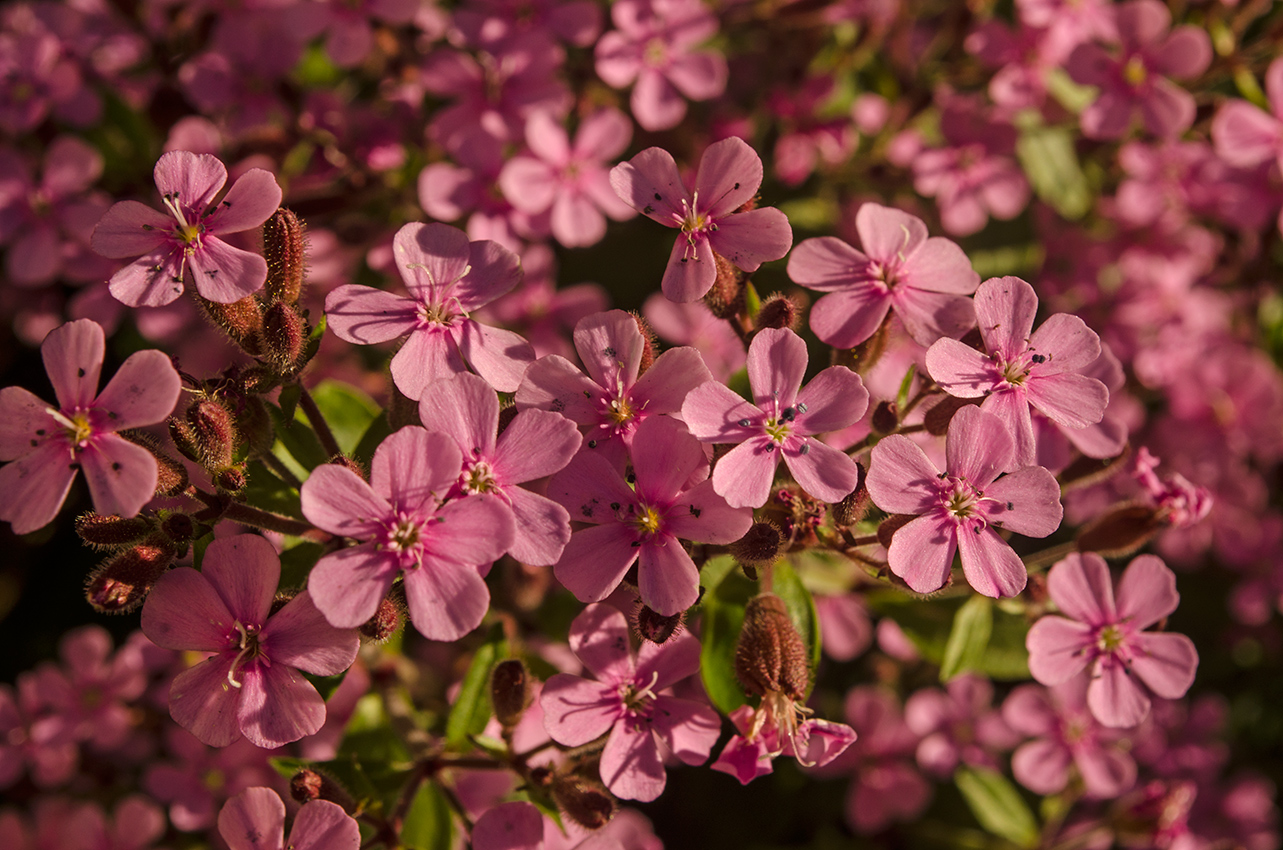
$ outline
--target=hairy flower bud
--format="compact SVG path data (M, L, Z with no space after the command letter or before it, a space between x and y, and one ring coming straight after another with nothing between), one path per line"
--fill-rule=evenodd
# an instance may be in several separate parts
M291 777L289 785L291 798L300 803L306 803L318 800L323 800L337 804L350 814L356 810L356 803L353 797L333 778L327 774L310 768L303 768Z
M255 297L249 296L232 303L226 304L209 301L198 296L197 300L206 316L216 325L225 332L234 343L249 355L256 357L262 353L258 334L262 325L261 305Z
M568 818L586 829L595 830L605 826L614 816L618 809L618 803L605 787L598 782L581 776L573 775L555 777L551 786L552 795L557 805Z
M802 308L794 299L781 293L772 293L763 302L758 314L756 324L758 329L771 328L796 330L800 322L802 314Z
M385 597L381 602L373 617L359 627L360 634L376 643L383 643L393 636L404 624L405 614L401 600L395 594Z
M642 605L637 612L636 624L638 634L643 640L658 644L663 644L680 632L684 624L685 612L669 616L660 615L648 606Z
M743 537L728 546L730 553L740 564L752 567L766 567L774 563L779 555L780 548L784 541L779 528L771 522L758 521L753 524Z
M745 304L745 296L742 272L728 260L714 251L713 253L717 272L714 283L704 298L705 304L716 317L722 319L733 319L743 311Z
M152 587L177 556L177 546L166 536L157 532L142 542L112 557L99 566L89 577L86 588L86 597L91 606L101 613L127 613L139 607L145 600Z
M924 427L927 432L935 436L942 436L947 433L949 425L957 411L966 406L975 403L975 400L955 397L946 395L933 406L924 415Z
M1112 509L1095 519L1080 531L1076 543L1078 550L1084 552L1095 552L1107 558L1121 557L1133 553L1146 543L1160 530L1165 527L1157 509L1142 504L1126 504Z
M120 547L139 541L152 530L153 522L150 518L141 516L129 518L124 518L114 515L101 515L94 513L87 513L78 517L75 522L75 531L89 545L104 547Z
M238 399L236 423L240 436L246 444L248 451L254 455L263 455L269 453L275 440L275 432L270 413L260 396L246 394Z
M876 532L879 544L886 548L890 547L895 531L917 518L915 515L893 514L880 523Z
M123 438L148 450L156 460L158 469L157 484L154 492L157 497L173 496L185 490L189 482L186 467L180 462L161 450L157 440L145 432L134 430L125 430L117 433ZM177 420L170 420L172 429L172 422Z
M355 474L364 481L368 479L368 473L366 467L361 463L355 459L344 455L336 455L327 461L328 464L344 467Z
M749 600L735 654L735 675L747 693L764 697L773 694L781 694L795 701L803 700L811 679L806 648L781 598L768 592Z
M847 528L863 519L867 512L870 504L870 499L866 484L866 471L862 465L857 464L859 478L855 490L838 502L830 506L830 514L835 525L841 528Z
M870 422L872 430L877 434L888 434L894 431L899 423L899 417L897 405L894 401L885 400L877 404L872 414Z
M263 294L271 302L297 303L301 295L305 276L306 254L305 224L292 211L280 207L263 225L263 254L268 266L268 271Z
M491 676L491 696L495 717L503 727L510 729L517 725L533 699L530 674L523 662L518 659L507 659L496 663Z
M262 358L284 375L293 371L302 353L308 339L308 324L292 305L284 302L276 302L267 307L264 313L262 327L260 334Z
M172 513L161 522L161 531L174 542L181 545L191 540L195 531L195 526L191 517L184 513Z
M221 490L233 493L239 492L244 489L248 482L244 470L236 467L229 467L219 471L216 476L216 484Z
M237 431L230 412L221 402L207 397L197 401L187 410L186 419L191 428L191 437L196 447L197 461L209 470L223 470L231 465L237 441Z
M648 322L635 311L629 314L634 320L643 340L643 344L638 373L639 378L649 369L656 359L658 345L656 337Z

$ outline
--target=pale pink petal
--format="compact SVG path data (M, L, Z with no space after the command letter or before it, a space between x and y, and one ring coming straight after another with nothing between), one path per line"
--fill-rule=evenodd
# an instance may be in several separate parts
M572 622L568 639L571 649L589 671L601 681L612 685L636 679L634 659L630 651L628 622L622 612L609 605L594 604L585 608Z
M680 123L687 110L687 104L678 91L658 69L643 66L630 97L630 105L633 116L643 129L653 132L670 129Z
M1267 99L1273 112L1276 116L1283 116L1283 62L1276 58L1271 62L1266 71L1264 79Z
M582 438L574 423L560 414L534 409L520 411L509 423L492 454L492 465L497 479L504 483L522 483L550 475L564 468L579 449Z
M253 294L261 288L266 280L267 266L265 259L260 255L234 247L213 236L206 236L200 248L188 257L188 265L197 290L202 297L217 303L232 303Z
M460 352L469 365L496 389L502 392L515 392L521 383L526 368L535 358L534 351L529 342L514 332L487 326L472 320L466 320L462 323L463 333L459 343Z
M682 419L695 437L703 442L718 443L739 443L758 433L752 426L760 424L763 420L762 412L728 387L716 380L709 380L689 392L681 409ZM740 421L748 421L750 425L740 425Z
M599 385L614 388L616 381L622 379L625 387L634 382L639 371L644 341L634 318L623 310L611 310L586 317L577 323L573 337L575 347L590 377Z
M1057 710L1051 705L1050 692L1046 689L1032 685L1023 685L1015 688L1003 703L1002 710L1002 717L1007 724L1022 735L1033 736L1046 736L1054 734L1059 723Z
M602 394L602 388L566 359L557 355L547 355L528 366L516 394L516 403L519 409L537 408L557 412L582 425L595 424L598 420L598 409L594 401Z
M0 468L0 520L11 522L14 534L26 534L41 528L54 519L65 500L79 466L70 448L63 441L55 440L45 443L28 454Z
M979 409L983 413L999 420L1000 424L997 429L990 431L989 439L996 443L1001 441L1010 447L1010 460L1005 469L1032 466L1037 455L1031 413L1027 394L1023 386L995 392L986 397ZM1002 452L995 447L995 457Z
M1283 143L1283 126L1278 119L1246 101L1234 99L1222 106L1213 119L1211 130L1217 155L1232 165L1249 168L1275 158Z
M661 290L668 299L680 303L691 302L703 297L715 282L717 271L711 247L703 233L679 234L670 255L661 284Z
M568 513L565 508L549 499L519 487L505 487L504 494L513 515L515 531L512 545L508 552L521 563L538 566L550 566L558 561L571 536Z
M1073 429L1083 428L1100 421L1108 404L1109 392L1105 385L1094 378L1074 373L1032 376L1027 383L1027 402L1062 427Z
M435 555L474 566L489 564L500 557L512 544L515 532L511 510L497 497L490 495L475 495L451 500L437 511L432 521L422 532L429 548Z
M1088 327L1083 320L1073 315L1058 313L1048 318L1029 338L1029 349L1045 356L1047 360L1046 364L1041 364L1038 371L1041 376L1058 372L1082 372L1100 356L1101 346L1098 335Z
M696 766L701 765L707 760L712 748L719 738L722 726L720 715L709 706L690 700L659 695L653 705L653 728L655 733L664 743L672 754L685 764Z
M836 237L826 236L803 240L792 251L787 266L788 276L795 282L815 291L832 292L854 287L870 290L874 288L863 282L863 275L869 263L869 257Z
M733 508L760 507L769 498L776 468L780 459L779 447L767 436L761 435L748 439L719 459L714 467L712 479L714 489Z
M1051 473L1041 467L1028 467L999 478L985 489L985 497L995 501L982 503L982 510L986 519L996 526L1031 537L1046 537L1058 529L1064 514L1060 499L1060 487Z
M584 247L596 244L603 238L606 232L606 221L604 215L592 201L580 194L563 191L557 198L552 208L550 223L553 236L565 247Z
M619 717L621 708L615 685L590 681L581 677L557 673L544 684L540 697L540 704L544 713L544 726L552 739L565 746L581 746L597 739L610 730Z
M227 180L226 167L214 156L207 154L197 154L186 151L172 151L162 154L154 168L155 183L162 196L172 196L182 206L202 214Z
M1137 768L1131 756L1116 749L1110 748L1093 747L1080 749L1074 755L1074 761L1083 780L1085 796L1092 799L1109 799L1114 798L1130 789L1135 783Z
M325 800L313 800L300 809L291 829L289 845L292 850L358 850L361 843L360 829L355 819L347 815L341 806Z
M1088 688L1087 701L1092 714L1102 725L1115 728L1131 728L1140 724L1149 713L1151 703L1141 687L1132 677L1131 672L1122 663L1104 663Z
M584 119L580 124L574 140L573 149L577 156L599 160L610 160L620 155L627 148L632 136L632 123L625 114L615 108L603 108Z
M499 400L494 390L484 379L469 373L463 373L434 383L419 401L420 422L427 431L444 433L453 439L463 456L469 459L489 458L495 454L496 435L499 413Z
M1057 793L1064 788L1067 783L1071 761L1069 751L1063 746L1048 739L1038 739L1027 743L1018 748L1012 756L1012 770L1014 776L1020 784L1037 794L1045 795Z
M857 212L855 225L864 253L870 258L881 263L888 263L911 255L927 238L927 228L920 219L896 208L883 206L873 203L864 203Z
M987 351L1001 354L1004 359L1010 360L1023 351L1030 336L1039 301L1031 285L1017 277L1004 277L985 280L975 292L975 306L978 323Z
M935 486L939 471L919 446L907 437L900 435L891 435L879 441L872 450L867 486L874 503L884 511L895 514L918 515L925 513L935 505L937 492Z
M380 521L391 516L392 508L382 497L377 495L368 484L351 470L341 466L326 464L314 469L300 491L301 510L310 523L335 535L357 538L370 538L383 528Z
M693 605L699 597L699 576L698 569L689 555L674 536L660 532L649 540L645 540L640 548L638 573L639 591L643 603L662 616L670 616L680 613Z
M477 819L471 831L470 839L473 850L543 850L543 816L533 804L520 801L503 803L489 809Z
M819 500L830 504L838 502L854 491L859 479L859 473L856 464L848 455L817 440L805 440L796 446L794 440L789 440L783 447L783 459L793 477L806 493Z
M603 781L613 794L623 799L647 802L658 798L665 786L666 777L658 745L648 724L617 723L613 728L601 757L600 772Z
M787 329L766 328L760 331L750 346L747 363L748 373L756 405L770 415L793 405L804 376L808 360L806 345L798 335Z
M370 485L374 492L385 499L398 510L423 514L431 511L458 478L462 468L461 453L454 440L446 434L428 431L416 426L406 426L385 439L376 452L371 465Z
M236 536L219 538L211 542L207 548L201 566L201 573L220 595L232 616L242 623L260 626L266 622L272 602L278 588L280 573L279 558L271 542L255 534L241 534Z
M41 351L46 371L53 386L61 409L66 412L88 408L96 395L105 349L105 337L102 327L89 319L80 319L65 324L51 331L42 342Z
M280 206L282 191L272 173L253 167L240 176L219 204L216 211L207 222L208 229L219 234L239 232L262 225Z
M547 496L568 509L572 520L579 522L614 523L616 510L610 504L631 505L636 503L636 496L610 462L598 454L581 451L567 466L552 478L547 489Z
M260 633L260 645L274 664L284 664L319 676L333 676L346 670L356 657L360 642L357 633L352 630L340 630L330 625L305 590L294 597L278 612L274 614Z
M1093 630L1085 624L1053 615L1041 617L1032 627L1025 638L1029 654L1029 668L1036 681L1048 685L1055 685L1069 680L1078 675L1085 669L1088 659L1087 651L1093 642Z
M49 413L50 405L25 389L15 386L0 389L0 460L12 460L32 452L47 435L63 428Z
M1012 597L1020 593L1027 583L1027 572L1024 564L1011 547L992 527L973 527L961 526L957 532L957 542L964 574L972 588L983 595L995 598Z
M1156 136L1165 137L1174 137L1179 135L1193 124L1197 108L1194 96L1181 87L1164 78L1158 78L1154 83L1147 95L1140 103L1141 114L1145 128Z
M174 679L169 692L169 709L174 721L189 731L204 744L215 747L225 747L242 737L237 709L242 696L241 689L230 687L228 679L235 655L224 653L212 657L181 673Z
M776 208L768 207L741 212L718 220L717 229L708 235L709 243L714 250L737 267L748 272L756 271L763 262L779 259L786 255L792 243L792 231L785 214Z
M677 537L690 541L718 544L729 544L741 538L749 529L752 523L752 511L747 507L731 507L726 500L715 492L716 485L710 478L681 493L674 501L667 517L665 527Z
M425 327L419 327L412 331L401 348L394 356L390 365L391 374L398 389L409 398L419 401L428 386L436 381L451 377L466 370L455 336L451 329L436 324ZM464 321L473 325L470 319Z
M462 231L444 224L413 222L402 227L394 237L394 252L397 266L408 289L417 300L431 304L443 304L452 285L462 277L469 261L470 245L467 235Z
M972 268L970 261L961 247L951 240L939 237L933 237L925 240L912 254L907 256L899 270L900 286L920 290L961 295L969 295L975 292L980 283L980 277Z
M773 760L767 750L767 746L761 738L752 743L739 735L735 735L725 746L711 769L731 775L745 785L758 777L769 774L773 771Z
M684 214L683 201L690 201L671 153L657 147L651 147L640 152L627 162L615 166L611 171L611 183L620 198L645 215L668 227L677 227Z
M1175 574L1157 556L1145 554L1139 556L1132 561L1124 572L1119 582L1117 594L1117 621L1126 621L1135 630L1143 629L1158 622L1175 611L1179 603L1179 595L1176 589Z
M182 651L218 652L226 648L236 631L234 627L235 618L206 577L190 567L178 567L163 574L148 595L141 617L141 629L151 642L163 648Z
M466 312L478 308L513 290L522 280L523 274L519 257L512 251L497 242L489 240L479 240L470 243L468 250L467 271L454 287L451 293L458 301L458 308Z
M317 608L322 611L330 624L338 628L356 628L374 616L380 603L401 571L397 561L390 553L375 549L372 543L353 548L343 549L322 557L309 573L307 588Z
M1178 699L1184 696L1193 683L1198 663L1198 653L1192 641L1186 635L1146 632L1133 636L1133 641L1136 651L1132 659L1131 670L1154 694L1165 699Z
M850 349L869 339L882 324L892 303L890 295L874 287L857 285L853 290L835 292L825 296L816 303L809 316L810 326L820 340L838 349Z
M166 246L151 253L144 255L115 273L109 281L109 292L116 299L127 306L136 307L159 307L171 303L184 291L183 278L183 268L180 264L181 252L171 252Z
M955 524L948 519L937 515L924 515L906 524L895 532L888 553L888 562L892 572L904 579L910 588L919 593L932 593L942 588L948 582L957 545Z
M431 556L425 556L421 567L406 572L404 584L411 622L420 633L431 640L455 641L478 626L489 608L490 596L484 581L473 566Z
M136 516L155 493L158 471L155 456L145 448L114 434L103 434L93 438L78 457L96 512L102 515Z
M1101 140L1122 138L1127 132L1132 122L1133 101L1129 98L1121 97L1113 92L1106 90L1091 104L1080 113L1080 123L1083 134L1088 138Z
M634 385L630 394L635 403L651 414L674 413L681 410L688 393L711 379L712 375L698 349L690 346L684 346L664 351Z
M806 435L839 430L852 424L864 414L867 408L869 395L858 375L844 366L833 366L825 369L815 376L797 395L795 406L798 411L795 422L795 433Z
M1047 588L1053 602L1066 616L1092 627L1098 627L1117 622L1119 618L1115 608L1115 601L1110 571L1104 559L1094 553L1072 553L1054 565L1047 575Z
M931 346L942 338L958 339L976 325L973 301L968 297L946 293L931 292L902 286L893 293L892 305L911 337L923 346Z
M113 259L122 259L150 253L162 248L167 242L167 235L175 226L175 220L137 201L128 200L118 202L112 206L94 228L90 242L92 250L101 255Z
M117 431L161 422L172 413L181 391L181 381L168 355L156 350L147 350L134 353L127 358L95 401L93 406L107 415L112 430Z
M711 51L699 51L671 57L670 63L665 70L666 77L684 96L692 100L708 100L716 97L723 93L727 84L729 71L726 59L721 54Z
M707 465L707 459L698 440L691 436L682 423L669 417L653 416L642 421L633 436L632 455L635 477L635 492L640 500L652 504L661 504L671 501L689 478L702 466Z
M575 532L566 546L559 561L554 567L554 573L558 580L582 602L596 602L602 600L615 589L637 557L639 547L635 547L636 535L621 523L611 522ZM572 510L571 519L577 518Z
M311 683L297 670L285 664L259 664L238 670L242 678L241 697L236 711L241 731L250 742L263 749L273 749L317 732L324 724L326 713L324 701Z
M926 360L928 371L932 378L951 395L961 398L978 398L991 391L994 386L996 377L993 367L993 361L986 355L954 339L942 338L932 344L927 353Z
M708 215L718 219L719 227L726 223L721 217L731 214L756 194L762 182L763 165L756 151L742 139L733 136L708 145L701 158L694 188L701 209Z
M986 488L1000 474L1013 466L1013 449L1011 441L1001 423L993 416L974 406L967 406L958 411L950 422L946 443L947 468L950 474L964 479L977 488Z
M220 834L231 850L280 850L283 844L285 819L285 807L277 793L267 787L254 787L246 789L226 802L218 816L218 826Z
M325 308L327 320L327 329L332 331L341 339L352 344L375 344L404 336L418 327L417 303L405 297L360 285L343 285L335 289L326 297Z

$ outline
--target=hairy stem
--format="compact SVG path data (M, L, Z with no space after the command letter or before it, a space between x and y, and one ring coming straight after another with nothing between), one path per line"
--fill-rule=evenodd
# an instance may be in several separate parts
M299 383L300 393L299 404L324 449L331 458L343 454L331 429L307 388Z

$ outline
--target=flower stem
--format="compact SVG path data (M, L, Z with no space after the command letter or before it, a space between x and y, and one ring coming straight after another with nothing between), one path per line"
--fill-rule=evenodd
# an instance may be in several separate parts
M302 483L292 471L278 458L269 452L265 452L255 456L267 469L291 487L297 490L301 488Z
M1049 548L1024 557L1023 559L1028 573L1032 574L1045 568L1078 550L1076 540Z
M306 387L299 383L300 393L299 403L303 411L324 449L331 458L343 454L331 429L315 401Z
M263 529L293 536L303 536L311 532L320 531L309 523L236 502L232 502L223 510L222 518Z

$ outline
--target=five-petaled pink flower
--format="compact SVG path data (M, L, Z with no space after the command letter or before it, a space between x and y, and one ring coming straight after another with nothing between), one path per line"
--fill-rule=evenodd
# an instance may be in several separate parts
M134 200L121 201L108 210L93 232L90 246L101 255L115 259L142 256L116 273L110 280L111 295L130 307L157 307L173 302L183 291L188 270L199 294L212 302L227 303L238 301L263 287L268 269L263 257L225 243L221 236L260 226L278 208L283 194L273 175L263 169L251 169L241 176L218 204L214 201L227 179L226 167L213 155L174 151L163 154L154 168L154 178L168 216Z
M515 392L534 350L516 333L482 325L468 314L513 289L522 280L518 256L493 241L470 242L465 232L442 224L411 223L400 228L394 239L395 260L411 296L407 297L352 283L335 288L325 299L328 325L343 341L368 345L407 336L406 342L391 361L391 373L398 389L411 399L419 400L426 386L433 381L466 371L465 362L500 392Z
M70 322L49 333L40 348L58 403L53 407L19 386L0 389L0 460L14 461L0 469L0 520L9 521L18 535L34 531L53 519L66 498L77 470L84 470L96 513L134 517L153 496L157 479L157 462L148 450L120 436L115 432L160 422L173 411L182 383L167 354L152 349L129 356L103 391L95 397L105 350L104 332L97 323L84 319Z
M949 394L961 398L986 398L980 408L999 417L1015 440L1017 464L1025 466L1035 463L1036 447L1030 406L1064 428L1082 429L1101 421L1110 394L1104 383L1084 374L1102 353L1099 337L1077 316L1056 313L1030 335L1039 302L1032 286L1016 277L1005 277L986 280L976 291L975 307L985 351L978 351L954 339L941 338L927 351L926 362L931 377Z
M464 374L434 383L419 404L420 417L425 429L450 435L463 455L463 469L456 490L462 495L493 494L510 510L516 527L510 553L524 564L547 566L556 562L570 536L569 516L565 508L549 499L516 485L546 477L564 468L579 448L582 437L573 422L558 414L536 409L520 410L498 437L499 401L495 391L479 376Z
M357 850L361 843L359 825L339 805L325 800L313 800L302 807L295 816L287 842L284 835L286 808L275 791L265 787L251 787L232 798L221 809L218 819L218 831L231 850Z
M163 575L147 598L141 617L142 632L155 644L168 649L213 653L207 659L178 675L170 688L169 707L174 720L209 746L227 746L243 736L262 748L275 748L315 733L323 725L326 713L323 698L299 671L330 677L350 667L360 645L356 630L331 627L305 590L275 613L271 613L280 577L280 561L270 542L255 535L239 535L211 541L203 558L201 572L183 566Z
M727 545L745 535L753 521L749 508L732 508L713 490L713 482L706 478L708 461L700 444L677 420L659 415L643 421L634 434L632 458L636 488L602 455L581 451L566 468L551 478L547 493L568 509L572 520L593 524L573 534L555 568L555 575L581 602L600 602L617 587L632 564L637 560L639 589L642 602L663 616L672 616L694 605L699 595L699 570L678 539Z
M1234 166L1251 167L1274 159L1283 168L1283 56L1271 62L1266 72L1264 80L1270 109L1268 113L1246 100L1232 99L1219 109L1212 122L1211 133L1217 155Z
M859 480L855 462L847 455L812 437L816 434L840 430L859 420L867 408L868 394L858 375L843 366L832 366L819 373L803 390L801 386L808 360L805 342L791 330L766 328L759 332L750 345L746 366L756 404L748 402L722 383L710 380L691 392L682 407L682 417L695 437L706 443L739 444L716 463L712 477L714 490L733 507L761 507L768 499L778 463L782 458L793 476L806 493L826 503L838 502L854 490Z
M738 210L754 198L762 182L763 166L757 153L744 141L733 136L708 146L701 159L692 193L687 191L671 154L657 147L649 148L611 170L611 182L618 195L643 214L664 225L682 230L673 248L661 285L663 293L673 301L683 302L697 300L710 290L717 276L714 251L745 272L757 271L762 262L784 257L792 242L792 232L786 216L776 208Z
M976 323L973 309L969 298L981 281L958 244L941 237L929 237L923 221L898 209L865 202L857 212L855 225L864 251L857 250L838 238L829 236L805 240L796 247L789 259L788 274L793 281L811 289L831 293L821 298L810 312L810 325L821 340L837 348L849 349L869 339L885 320L889 309L894 309L913 338L925 347L942 337L959 338Z
M1040 467L1026 467L999 478L1014 466L1015 448L1002 421L972 405L959 410L950 423L946 439L947 470L942 473L918 445L904 435L888 435L873 448L867 486L875 505L890 513L917 516L895 532L888 553L889 568L918 593L931 593L944 587L949 581L955 551L960 551L964 575L973 588L988 597L1013 597L1025 587L1027 576L1025 565L998 531L1007 530L1033 537L1046 537L1058 528L1063 515L1059 486L1051 473Z
M1122 575L1115 593L1109 568L1102 557L1090 552L1072 554L1052 567L1047 580L1049 595L1064 616L1046 615L1032 626L1027 637L1030 670L1036 681L1055 686L1089 669L1091 678L1086 703L1097 720L1108 727L1126 728L1138 725L1150 711L1150 692L1166 699L1177 699L1185 695L1194 679L1199 657L1192 641L1186 635L1142 631L1173 613L1179 602L1174 573L1155 555L1142 555L1133 560Z
M624 799L648 801L658 798L667 782L663 761L669 752L687 765L703 764L721 732L720 716L708 705L660 693L699 671L700 644L692 634L685 632L662 644L645 641L636 657L630 653L628 620L617 609L601 604L588 606L572 623L569 638L571 648L597 681L567 674L556 674L545 683L540 699L548 734L563 746L578 747L609 733L600 764L601 777L612 793Z
M359 545L323 556L309 574L308 586L321 612L336 627L357 627L371 618L398 576L402 575L411 622L420 633L432 640L455 640L475 628L489 609L490 593L477 568L491 564L514 544L513 513L493 495L471 495L441 503L461 475L463 459L452 437L413 426L403 428L386 439L374 453L369 484L346 466L324 465L315 468L301 490L301 510L308 521L330 533L359 540Z

